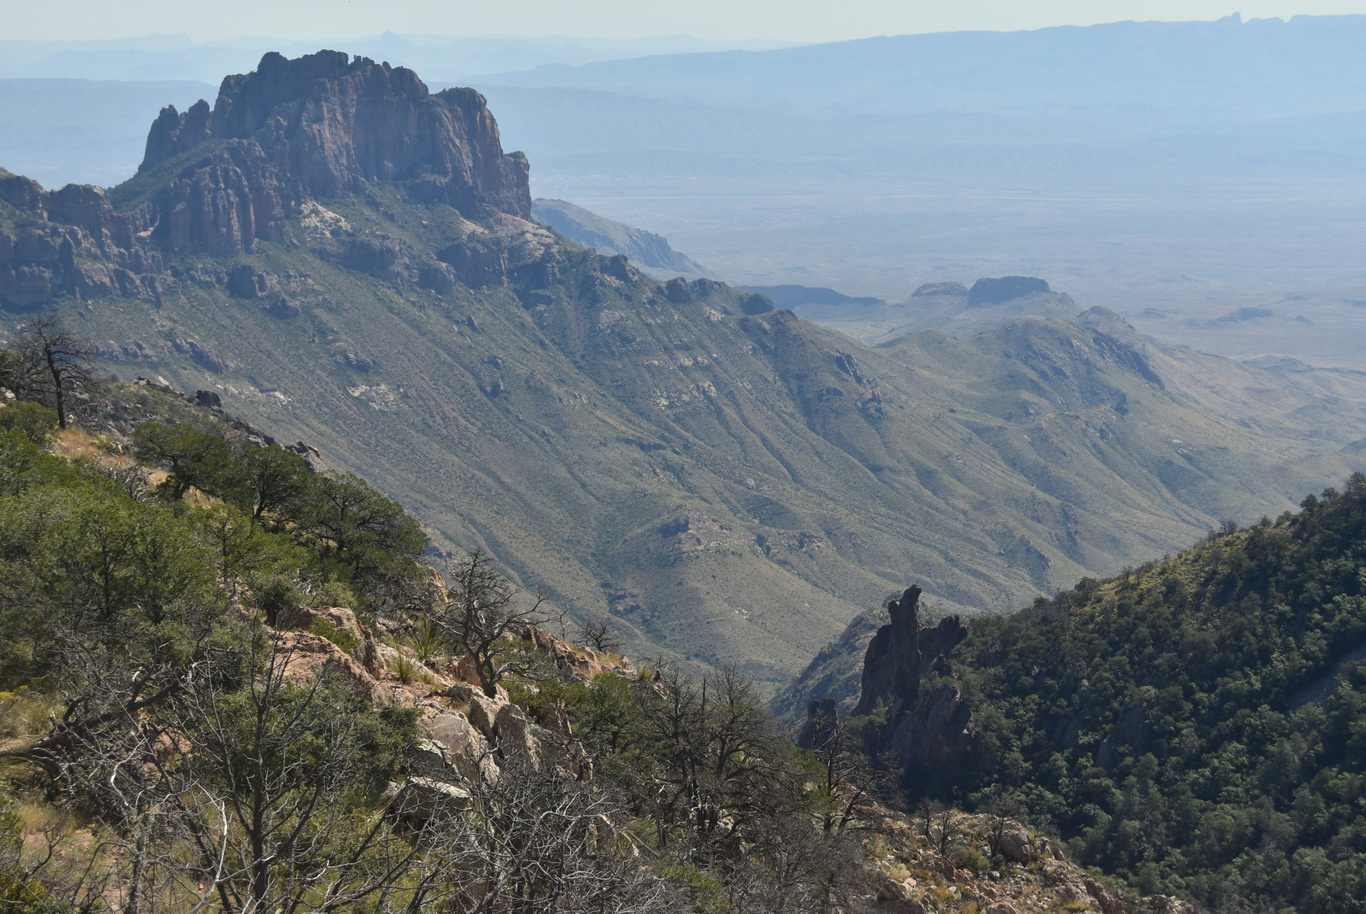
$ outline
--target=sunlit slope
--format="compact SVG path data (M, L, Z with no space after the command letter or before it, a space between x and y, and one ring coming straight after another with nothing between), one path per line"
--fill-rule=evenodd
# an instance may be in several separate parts
M914 575L955 609L999 611L1098 572L1178 548L1223 518L1277 513L1290 503L1269 471L1276 462L1257 433L1182 404L1132 350L1110 337L1063 322L1017 324L967 342L927 333L875 351L774 310L753 297L714 285L658 286L617 261L578 251L523 223L526 245L560 244L565 257L555 282L543 289L454 287L441 295L341 267L301 220L295 245L263 245L236 260L279 279L285 305L233 298L216 286L188 284L159 310L133 302L76 311L78 327L94 338L141 339L165 355L156 365L119 364L120 372L160 372L179 387L218 389L228 405L288 437L306 438L336 464L361 470L424 519L445 546L488 545L529 586L541 586L571 612L610 611L639 642L706 663L738 662L755 678L777 683L801 665L855 613ZM416 252L439 245L438 229L384 198L334 203L335 211L359 231L369 224ZM223 357L228 369L214 374L165 343L187 338Z

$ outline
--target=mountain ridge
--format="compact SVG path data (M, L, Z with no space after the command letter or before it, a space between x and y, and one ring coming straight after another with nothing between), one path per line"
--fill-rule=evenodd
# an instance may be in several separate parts
M609 614L637 656L660 650L698 667L734 664L769 691L784 682L863 607L877 603L915 568L952 612L1003 611L1083 576L1177 548L1224 519L1284 511L1292 494L1342 475L1352 459L1340 437L1365 422L1353 411L1318 441L1298 437L1295 418L1313 385L1289 390L1260 427L1240 424L1247 403L1194 402L1134 371L1134 345L1066 321L1020 322L967 342L930 332L871 349L774 308L768 299L709 280L653 282L623 257L594 254L499 206L510 193L525 201L519 168L509 176L488 109L470 109L489 145L482 159L460 148L458 168L412 158L413 168L318 174L315 191L290 164L296 148L331 135L313 118L318 112L364 110L397 86L407 93L400 109L455 116L413 76L328 55L328 67L363 67L374 96L354 96L321 79L268 116L249 104L252 136L200 139L218 108L166 115L146 171L111 192L73 186L49 193L15 175L0 181L0 302L11 313L51 307L100 347L102 371L162 376L178 388L215 391L228 409L287 439L309 440L337 467L360 471L421 518L442 547L488 548L520 584L545 591L572 615ZM484 198L465 163L492 163ZM1247 383L1279 384L1274 373L1245 369ZM1193 380L1214 371L1169 360ZM228 79L229 96L260 81Z
M620 254L663 279L678 275L695 278L707 275L706 269L672 247L663 236L605 218L565 200L538 198L532 201L532 211L535 219L578 244L598 249L607 254Z

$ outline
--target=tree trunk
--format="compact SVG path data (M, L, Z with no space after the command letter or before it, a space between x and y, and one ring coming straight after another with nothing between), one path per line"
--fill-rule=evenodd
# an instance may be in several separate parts
M67 419L64 407L64 396L62 372L52 348L48 347L44 354L46 359L48 370L52 378L57 416L58 414L59 429L63 430L67 429Z

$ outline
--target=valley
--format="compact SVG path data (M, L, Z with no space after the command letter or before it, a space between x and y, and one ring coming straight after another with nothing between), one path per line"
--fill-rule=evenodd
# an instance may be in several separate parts
M76 188L48 193L18 175L1 180L8 253L0 291L11 314L51 308L100 348L102 370L218 393L226 407L286 440L305 439L332 466L362 473L419 516L441 549L488 548L524 587L542 590L574 618L609 613L637 655L659 650L699 668L735 665L769 692L779 687L854 616L915 574L936 596L935 612L1004 612L1078 579L1176 550L1227 518L1244 522L1291 508L1299 494L1350 473L1365 426L1360 375L1230 363L1155 343L1101 308L1067 321L1007 321L969 340L921 332L872 349L774 308L769 300L710 280L654 282L624 259L584 251L531 222L526 158L502 153L494 118L468 89L431 94L412 72L327 52L294 61L268 54L255 75L229 77L216 103L158 117L138 176L108 192ZM441 126L411 147L385 126L402 111ZM286 127L257 127L293 110Z
M1028 911L1360 910L1366 825L1359 811L1366 605L1361 539L1366 517L1366 273L1361 272L1357 37L1366 18L1242 22L1225 21L923 36L758 51L661 39L640 59L615 46L506 41L453 45L374 39L393 61L334 51L274 52L207 89L202 68L246 54L247 40L194 60L195 44L162 37L138 52L71 48L8 66L144 67L154 83L0 79L0 121L54 108L41 130L0 148L61 175L105 154L106 183L55 187L0 167L0 528L0 902L25 911L243 909L276 897L300 910L562 910L1016 914ZM47 156L61 130L81 131L81 100L100 99L103 124L124 122L166 90L135 145L126 126ZM254 790L315 835L279 844L240 810ZM52 395L40 342L60 327L82 363ZM471 72L480 90L440 84L483 61L515 58L537 69ZM1227 75L1201 69L1208 54L1238 61ZM430 86L400 56L431 62Z

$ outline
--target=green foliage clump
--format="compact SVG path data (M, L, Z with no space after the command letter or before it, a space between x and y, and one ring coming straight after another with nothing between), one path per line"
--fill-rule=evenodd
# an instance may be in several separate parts
M276 448L246 448L185 424L145 423L132 436L137 453L168 472L155 493L142 466L104 454L67 461L43 449L50 413L20 402L0 411L0 610L0 711L4 712L2 804L24 778L75 813L91 836L91 858L43 852L44 835L17 821L0 842L0 905L7 910L45 912L101 909L114 890L126 909L189 909L211 903L225 910L348 908L380 891L430 892L439 872L416 865L424 842L399 832L381 813L387 784L398 779L418 737L414 710L372 706L342 682L296 670L290 636L271 633L232 605L256 606L269 623L305 604L356 604L359 589L377 603L387 583L419 578L414 559L426 543L415 521L356 477L313 474L298 456ZM312 629L348 652L360 646L357 636L322 619Z
M130 437L139 457L169 474L157 489L168 501L177 502L194 488L223 502L201 514L201 522L216 544L226 575L233 579L284 573L286 566L304 567L313 578L336 583L335 596L322 598L343 605L395 602L416 575L415 563L428 542L419 525L398 506L353 474L313 473L301 456L277 446L235 448L220 436L183 423L169 424L153 421L141 424ZM269 536L279 534L302 550L291 555L281 540L273 544Z
M276 447L250 447L213 427L152 420L132 432L133 452L166 474L154 489L147 468L106 452L71 462L49 453L22 427L0 432L0 690L6 771L23 769L46 798L73 812L95 851L52 856L80 867L43 863L35 829L16 824L23 841L0 853L0 903L20 912L93 909L113 897L124 910L449 910L476 905L480 891L501 892L486 910L515 910L584 892L580 909L605 910L607 898L646 911L682 895L699 911L829 909L851 895L859 850L834 826L834 795L808 789L820 768L777 734L748 682L731 670L697 683L662 667L637 679L605 675L590 683L568 681L550 658L518 636L540 618L541 598L522 598L480 552L454 569L448 591L438 594L414 564L427 540L416 522L357 476L313 472L299 456ZM297 634L279 631L303 606L356 605L373 613L403 609L423 658L454 650L474 654L492 692L500 682L548 729L539 738L549 757L570 708L599 773L588 785L565 774L587 761L576 747L564 747L560 764L525 771L504 754L498 781L467 784L471 813L458 815L402 788L418 737L416 711L375 706L300 654ZM350 653L360 646L356 635L322 618L310 629ZM408 682L425 674L401 654L399 676Z
M339 628L327 619L316 619L309 628L310 632L326 639L346 653L351 654L360 646L360 638L352 632Z
M1344 490L1306 499L1300 513L1240 530L1224 529L1188 552L1103 583L1090 580L1014 616L976 622L959 669L991 761L959 784L960 799L987 796L993 786L1060 831L1080 861L1119 875L1144 892L1164 891L1189 896L1213 908L1294 908L1307 912L1366 911L1366 817L1357 801L1366 787L1366 480L1358 473Z
M0 432L18 431L32 443L43 446L50 442L58 427L57 416L55 412L33 402L17 401L6 405L0 411Z

